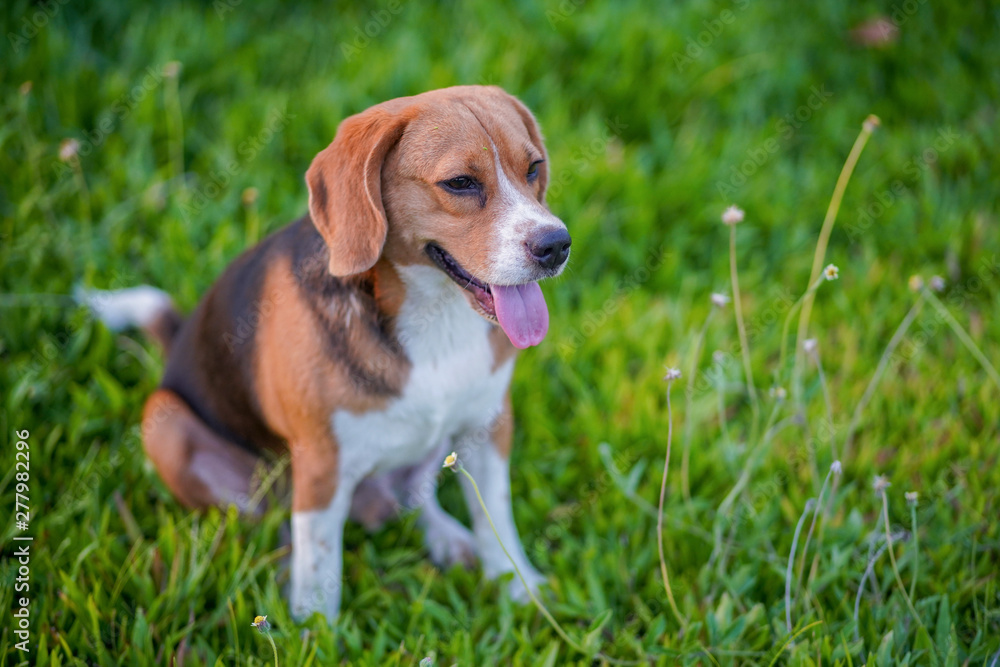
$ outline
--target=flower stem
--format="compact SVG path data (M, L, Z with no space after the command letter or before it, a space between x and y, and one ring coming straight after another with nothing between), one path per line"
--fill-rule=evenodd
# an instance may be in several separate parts
M786 626L789 633L792 633L791 609L792 605L791 596L791 587L793 567L797 545L806 517L812 512L817 502L813 499L809 499L806 503L795 530L786 570L785 585L785 604Z
M822 391L826 411L827 427L830 433L830 440L832 460L834 461L841 460L834 435L834 423L832 401L829 386L828 386L818 350L813 350L812 355L817 367L817 371Z
M680 613L673 596L668 574L663 546L663 512L665 500L672 439L672 422L671 401L670 401L672 381L668 381L666 396L667 400L668 432L664 469L661 484L657 516L657 533L658 549L661 573L663 578L665 591L672 610L682 629L687 627L687 623Z
M800 561L798 580L800 583L805 571L805 565L810 542L820 513L819 509L823 507L823 499L831 477L833 474L833 465L826 476L818 497L816 504L816 511L814 511L812 520L806 536Z
M498 542L513 566L516 573L534 604L542 613L560 637L568 644L579 652L586 654L586 651L569 636L541 602L537 598L501 539L496 529L490 514L487 509L480 493L477 483L470 473L463 467L459 466L458 469L470 482L487 519Z
M876 552L874 542L869 551L869 558L859 586L855 601L853 613L854 623L854 635L855 641L860 641L859 630L859 618L860 602L867 580L871 575L875 564L887 547L888 543L882 544Z
M819 286L824 280L824 276L820 276L816 281L815 280L792 306L787 314L783 325L781 337L779 361L776 371L776 386L780 385L780 379L784 371L785 362L787 354L787 343L791 320L794 314L799 310L806 298L815 293Z
M692 410L695 386L694 381L696 375L698 362L711 318L715 309L713 306L707 315L696 339L689 365L688 378L685 393L685 424L681 474L682 492L686 502L690 502L689 469L690 446L693 435L693 427Z
M753 413L753 427L755 430L759 423L760 409L752 372L749 344L742 312L742 306L739 285L736 255L736 225L730 225L730 266L733 301L740 341L742 357L746 379L747 390Z
M893 354L922 307L927 294L924 290L903 319L887 346L865 391L853 414L845 440L843 451L842 460L846 460L849 456L855 433L860 421L861 415L873 396L875 390L884 373Z
M809 282L810 286L820 278L825 258L825 254L835 221L847 186L868 140L879 122L877 117L870 115L866 119L840 173L823 222L815 251ZM797 403L801 401L801 392L798 384L798 373L802 360L801 344L808 336L808 330L813 301L812 294L803 301L800 313L796 340L795 363L793 367L793 389Z
M458 463L454 468L468 479L474 491L478 501L497 541L513 567L517 575L532 601L560 637L572 648L585 655L591 655L588 651L570 637L537 597L525 579L516 562L512 557L500 537L490 514L481 495L478 485L472 475ZM638 661L625 661L608 656L599 651L593 656L610 664L627 665L639 665Z
M911 599L901 579L894 554L888 514L888 504L887 495L884 489L881 492L883 504L883 515L889 556L893 572L898 586L911 613L918 624L922 627L924 627L922 622L914 607Z
M913 539L914 540L912 554L913 552L913 577L911 581L910 592L909 594L911 599L914 597L918 578L919 558L919 546L918 529L915 503L910 505L911 511L911 519Z
M734 486L724 499L717 509L715 524L713 530L713 550L708 562L712 563L722 555L722 536L723 530L722 521L728 517L733 505L750 480L758 462L758 457L763 457L773 436L772 428L780 407L780 403L776 403L767 422L761 442L753 450L749 451L740 476Z
M266 635L272 647L274 658L275 663L275 667L278 667L278 662L276 646L274 641L269 632Z

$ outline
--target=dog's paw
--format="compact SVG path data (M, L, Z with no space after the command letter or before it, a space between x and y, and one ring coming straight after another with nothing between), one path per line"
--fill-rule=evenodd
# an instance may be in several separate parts
M513 579L510 581L508 590L511 597L514 601L523 604L529 603L531 599L528 590L537 595L541 586L547 582L547 578L530 566L527 567L521 566L521 572L528 586L527 589L515 572Z
M332 625L339 615L341 591L341 584L339 580L330 576L311 578L294 577L294 570L288 597L291 616L298 622L303 622L309 619L314 613L319 612Z
M425 540L431 559L439 568L446 569L455 564L459 564L466 568L474 568L478 560L477 552L474 538L470 531L452 517L443 515L427 525L425 533Z

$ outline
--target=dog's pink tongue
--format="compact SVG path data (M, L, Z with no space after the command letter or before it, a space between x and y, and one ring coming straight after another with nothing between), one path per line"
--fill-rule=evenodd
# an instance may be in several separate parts
M544 338L548 329L549 319L547 307L541 289L536 282L514 286L489 286L493 295L496 314L500 325L514 346L521 349L539 344Z

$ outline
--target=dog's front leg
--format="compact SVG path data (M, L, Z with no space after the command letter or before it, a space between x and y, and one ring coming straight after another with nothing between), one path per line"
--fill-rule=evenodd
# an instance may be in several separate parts
M546 580L530 563L523 549L513 517L510 488L509 457L513 427L510 401L505 399L502 413L483 429L466 434L456 442L456 451L461 463L475 479L484 502L499 536L510 555L504 553L471 485L461 474L463 489L473 522L473 530L477 549L485 574L492 579L513 570L512 558L533 592ZM512 598L523 602L528 600L527 590L516 575L509 585Z
M330 452L303 447L292 449L293 506L292 511L292 556L290 602L292 615L299 620L305 620L312 612L320 611L332 625L338 616L342 589L343 529L351 507L352 496L360 478L357 472L349 469Z

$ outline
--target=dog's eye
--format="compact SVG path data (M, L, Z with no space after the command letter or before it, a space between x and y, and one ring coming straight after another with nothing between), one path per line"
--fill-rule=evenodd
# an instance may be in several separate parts
M537 177L539 165L544 161L542 160L538 160L531 163L528 169L527 173L527 177L529 181L533 180Z
M477 182L466 176L462 176L447 180L444 183L448 188L457 191L467 191L477 189Z

